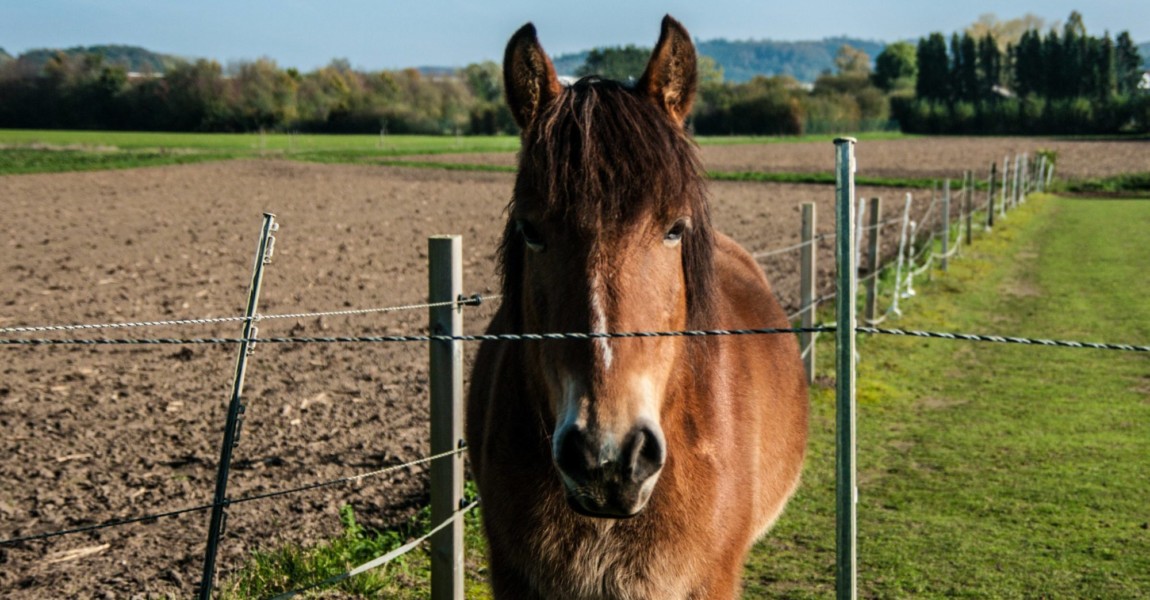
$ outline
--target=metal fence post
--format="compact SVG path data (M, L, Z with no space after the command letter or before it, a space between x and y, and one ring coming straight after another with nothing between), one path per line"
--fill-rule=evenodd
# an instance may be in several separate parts
M801 328L814 328L817 306L815 305L817 276L816 267L817 243L815 239L816 223L816 205L812 203L802 203L801 235L802 247L800 255L801 264L800 279ZM814 382L816 362L815 342L817 334L812 332L804 332L799 335L800 347L805 354L803 358L809 384Z
M870 212L869 225L870 233L867 257L867 272L868 280L866 286L866 302L864 312L865 320L872 323L876 318L879 249L881 198L876 197L870 199Z
M429 343L429 386L430 390L431 454L435 455L460 449L463 441L463 351L462 342L435 340ZM436 600L463 600L464 545L462 520L457 520L431 537L431 599ZM429 303L456 302L462 297L462 237L457 236L432 236L429 240ZM457 454L433 461L430 468L431 490L431 521L436 525L450 519L460 510L463 497L463 455ZM462 304L429 308L429 331L431 335L462 335Z
M270 261L275 242L271 233L278 229L274 214L264 213L262 226L249 287L242 332L242 341L239 345L218 468L209 527L209 535L206 548L198 597L203 600L211 598L219 542L226 526L227 486L233 448L238 444L245 407L242 402L242 391L246 369L247 359L254 347L254 340L258 333L256 325L258 301L262 283L264 265Z
M950 221L950 179L946 179L944 183L942 199L942 212L941 216L942 220L941 229L941 253L940 268L944 273L948 270L949 231Z
M857 597L856 514L857 510L855 408L855 373L857 268L855 264L854 203L854 148L856 140L852 138L837 138L836 143L836 259L837 263L836 394L836 584L837 598L841 600L853 600Z

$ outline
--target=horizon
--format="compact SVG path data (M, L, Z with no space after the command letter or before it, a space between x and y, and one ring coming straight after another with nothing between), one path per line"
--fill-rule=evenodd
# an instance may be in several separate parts
M926 5L899 0L861 5L844 0L827 0L816 18L809 18L810 9L792 4L715 0L705 6L683 0L621 4L599 0L587 0L579 6L537 6L522 0L510 0L493 9L459 0L395 7L365 0L346 0L333 9L298 0L254 0L236 4L218 0L204 0L194 6L150 0L120 0L98 3L81 0L41 0L35 3L1 0L10 4L0 25L0 47L15 57L32 50L114 45L133 46L182 58L215 60L223 65L269 57L281 67L310 71L342 59L358 70L372 71L422 67L457 68L490 60L499 63L507 38L526 21L535 22L544 48L553 57L612 46L654 46L663 13L681 20L695 40L810 42L840 37L884 43L922 38L935 30L947 34L965 29L986 12L1006 21L1031 13L1043 19L1047 28L1066 19L1077 3L1051 0L1035 10L1031 3L1012 0L966 2L962 6ZM1082 13L1089 34L1128 32L1138 45L1150 41L1150 3L1135 5L1113 0L1101 0ZM610 13L614 18L605 22L597 16Z

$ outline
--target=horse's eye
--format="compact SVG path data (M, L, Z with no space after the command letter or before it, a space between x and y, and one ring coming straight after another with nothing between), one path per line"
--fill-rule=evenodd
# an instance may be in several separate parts
M515 223L517 231L523 239L526 245L533 251L540 252L545 249L545 242L542 236L535 227L530 222L523 219L518 219Z
M683 236L690 226L690 220L687 218L681 218L675 222L665 234L664 239L664 244L671 247L679 244Z

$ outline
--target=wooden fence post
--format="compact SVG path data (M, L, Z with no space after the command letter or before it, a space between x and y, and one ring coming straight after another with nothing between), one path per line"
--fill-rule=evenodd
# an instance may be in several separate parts
M435 455L460 449L463 441L463 350L461 341L432 340L429 344L429 386L430 390L431 454ZM446 306L434 306L429 309L429 334L458 336L462 334L462 305L457 302L462 297L462 237L457 236L432 236L429 240L429 303L456 302ZM431 537L431 597L435 600L463 600L464 553L462 520L458 519ZM434 526L451 518L460 510L463 497L463 458L462 453L434 460L430 467L431 491L431 521Z
M876 315L879 249L881 198L876 197L870 199L870 216L869 223L870 233L867 257L867 270L866 301L864 313L865 321L872 322L876 319Z
M816 223L816 204L805 202L802 206L801 239L803 245L801 250L800 289L801 315L801 328L814 328L817 307L815 303L817 278L816 264L817 250L817 243L815 239ZM817 334L808 332L799 334L800 347L804 354L804 367L806 368L808 383L814 383L816 360L815 341Z
M1020 202L1022 197L1021 186L1022 182L1021 178L1022 156L1016 153L1014 161L1014 167L1012 185L1012 200L1011 209L1016 208Z
M1000 215L1005 218L1007 207L1007 190L1009 167L1009 157L1008 155L1004 157L1000 195Z
M1023 153L1021 166L1022 170L1019 203L1025 203L1027 194L1030 190L1030 159L1028 153Z

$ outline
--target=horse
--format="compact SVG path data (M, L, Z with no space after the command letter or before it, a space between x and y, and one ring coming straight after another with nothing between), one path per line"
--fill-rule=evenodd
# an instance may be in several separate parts
M657 599L734 598L741 590L742 567L752 544L771 527L798 485L806 448L808 391L795 335L770 334L733 337L606 337L524 341L486 340L478 348L471 375L465 415L469 463L481 499L492 590L496 599ZM712 226L703 171L696 146L685 127L697 86L697 53L686 29L668 15L643 75L631 85L591 76L564 87L529 22L508 41L503 64L506 100L522 133L518 167L498 255L503 299L488 329L491 334L562 332L660 332L722 328L788 328L788 321L764 274L748 252Z

